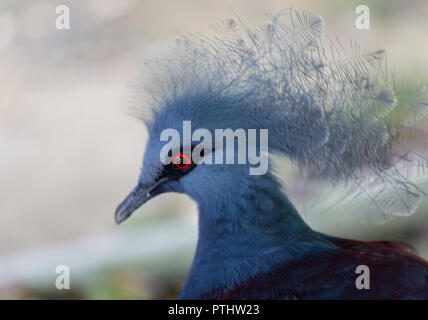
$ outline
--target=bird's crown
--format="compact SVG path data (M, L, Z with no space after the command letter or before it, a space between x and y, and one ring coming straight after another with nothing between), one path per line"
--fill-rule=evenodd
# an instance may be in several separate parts
M289 9L270 17L270 22L256 29L250 29L239 19L230 19L213 26L215 36L196 35L177 41L177 47L171 49L165 57L149 63L152 76L147 91L151 98L150 109L140 110L139 116L146 122L152 134L185 120L193 120L199 127L264 128L269 129L269 150L283 153L295 163L307 177L327 180L334 183L341 181L354 181L356 185L381 183L383 187L371 195L378 209L385 215L393 213L406 214L413 212L422 191L408 179L408 169L424 168L426 163L423 157L414 152L414 143L419 132L414 126L427 113L428 91L418 84L398 85L387 69L384 50L370 52L362 50L352 41L346 45L323 36L324 23L320 16L312 12Z

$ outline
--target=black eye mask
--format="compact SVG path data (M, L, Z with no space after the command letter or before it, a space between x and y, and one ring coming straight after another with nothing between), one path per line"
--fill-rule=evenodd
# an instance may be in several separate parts
M159 179L166 178L168 178L168 180L178 180L185 175L192 171L192 170L198 165L192 161L190 165L191 166L189 166L185 168L181 168L175 164L173 160L171 163L163 166L161 174L159 175ZM168 156L172 156L172 151L169 151ZM203 158L204 154L203 149L200 155L202 156ZM191 152L192 153L195 146L192 145Z

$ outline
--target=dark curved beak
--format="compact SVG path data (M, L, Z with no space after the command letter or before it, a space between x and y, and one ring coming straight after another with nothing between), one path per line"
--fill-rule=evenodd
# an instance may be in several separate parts
M135 211L145 203L154 197L162 192L162 184L169 180L164 178L158 181L151 186L146 188L138 184L125 199L120 204L117 208L115 212L115 220L117 224L121 223L131 216L134 211Z

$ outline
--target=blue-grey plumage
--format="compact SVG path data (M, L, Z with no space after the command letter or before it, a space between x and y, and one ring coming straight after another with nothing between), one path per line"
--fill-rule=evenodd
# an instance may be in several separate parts
M204 128L211 132L218 128L269 129L269 152L287 155L301 170L303 176L328 182L353 181L361 187L364 183L389 185L392 191L388 193L383 189L370 195L376 211L386 218L393 214L411 214L423 192L403 173L403 168L422 167L426 164L408 148L413 126L427 111L427 91L419 85L413 88L410 101L405 100L386 72L383 51L363 52L352 42L347 50L338 43L326 40L322 35L323 20L312 12L298 12L291 9L271 18L271 22L256 30L249 30L245 25L229 20L213 27L220 36L185 39L163 59L151 64L152 76L148 90L152 99L149 110L141 110L139 116L145 122L150 133L138 185L116 211L116 222L122 222L140 206L158 194L166 192L185 193L197 202L199 211L199 240L192 268L179 298L409 298L428 297L427 277L428 267L424 261L401 247L388 243L363 243L332 238L313 231L307 226L283 192L271 168L265 175L248 175L249 164L194 164L185 170L161 163L160 156L164 143L159 138L163 129L172 128L182 132L184 121L191 121L193 128ZM363 263L372 264L378 277L376 289L365 294L355 288L355 267ZM396 281L402 274L402 268L407 268L409 282ZM330 269L336 277L323 274ZM177 149L188 147L178 142ZM391 286L384 285L386 279L391 280Z

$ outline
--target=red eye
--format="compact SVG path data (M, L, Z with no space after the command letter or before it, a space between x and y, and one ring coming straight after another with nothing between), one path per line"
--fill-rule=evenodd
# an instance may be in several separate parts
M187 155L183 154L180 153L175 156L173 162L175 165L177 167L181 169L185 169L189 167L191 164L191 159Z

